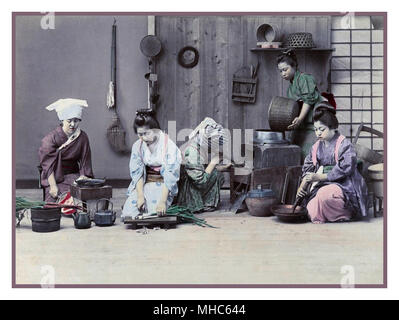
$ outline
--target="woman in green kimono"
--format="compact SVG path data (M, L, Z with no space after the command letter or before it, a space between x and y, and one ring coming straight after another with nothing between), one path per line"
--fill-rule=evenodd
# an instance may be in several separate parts
M301 110L299 116L294 119L292 123L287 129L296 129L292 138L292 143L299 145L302 149L303 159L308 154L311 147L315 142L315 138L312 118L313 114L312 109L318 104L327 100L319 91L317 87L317 84L313 76L302 72L299 70L296 56L294 51L290 49L280 55L277 60L278 68L282 78L290 82L287 92L288 98L293 99L299 102L301 106ZM334 105L335 102L330 101Z
M226 133L222 126L210 118L205 118L197 128L190 134L188 142L181 148L183 159L179 184L178 205L189 208L193 212L214 211L217 207L220 201L220 189L224 182L224 178L221 172L219 172L217 167L221 160L220 153L220 149L228 140ZM208 161L209 157L212 160Z

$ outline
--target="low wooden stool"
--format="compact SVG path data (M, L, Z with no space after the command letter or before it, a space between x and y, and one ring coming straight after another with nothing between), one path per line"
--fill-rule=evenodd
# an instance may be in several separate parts
M94 215L97 209L97 204L98 200L102 199L106 199L110 200L112 197L112 186L107 185L100 187L80 187L76 185L71 185L70 191L72 197L81 201L82 202L84 211L90 214L91 219L94 220ZM99 205L98 209L100 210L109 209L105 208L105 201Z

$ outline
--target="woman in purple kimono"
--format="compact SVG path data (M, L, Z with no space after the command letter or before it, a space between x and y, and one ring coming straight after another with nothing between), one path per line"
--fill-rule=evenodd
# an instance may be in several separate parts
M308 212L310 218L313 223L319 223L345 221L356 219L367 216L367 187L363 178L357 168L357 159L355 150L351 142L338 132L338 121L335 115L335 110L326 103L317 106L314 112L314 124L317 141L306 158L303 167L303 181L314 186L309 193L305 191L305 187L301 187L298 191L298 196L305 197L305 202Z
M60 99L46 108L49 111L55 110L62 124L43 138L39 151L40 165L42 169L41 176L41 182L45 189L45 201L51 202L55 202L60 194L69 191L72 183L78 178L93 177L91 158L91 151L87 134L79 128L82 112L82 107L87 107L87 103L85 100L71 99Z

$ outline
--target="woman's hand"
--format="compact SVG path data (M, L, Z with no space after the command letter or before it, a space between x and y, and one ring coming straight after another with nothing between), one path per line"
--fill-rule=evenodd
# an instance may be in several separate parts
M295 129L299 127L302 122L303 122L311 108L309 104L305 103L303 103L299 116L294 119L291 125L286 128L289 129Z
M161 200L158 204L156 208L156 213L157 211L158 216L164 216L166 213L166 202L165 202Z
M300 197L302 198L306 196L307 194L306 190L305 190L301 187L300 187L297 192L297 193L296 197Z
M321 181L325 181L327 177L327 175L326 174L314 173L307 173L304 178L305 181L309 183L317 182Z
M220 160L220 159L219 155L213 157L212 158L210 163L215 165L219 164Z
M303 120L301 117L297 117L291 122L293 123L286 128L289 129L297 129L295 128L299 127Z
M58 193L59 189L58 189L57 185L50 185L49 192L50 195L55 199L59 198L58 197Z
M220 162L220 158L218 154L217 156L213 156L211 159L210 163L208 165L205 170L206 173L211 174L212 172L219 163Z
M216 170L220 171L219 172L229 169L232 165L232 163L228 163L230 164L223 164L216 166Z
M145 199L144 196L142 196L138 195L137 204L137 209L138 207L139 211L143 209L141 208L143 208L145 203Z

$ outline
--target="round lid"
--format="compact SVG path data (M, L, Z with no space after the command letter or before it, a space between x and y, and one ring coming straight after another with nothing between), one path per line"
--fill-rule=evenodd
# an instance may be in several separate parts
M275 197L275 193L270 189L255 189L257 190L253 190L249 191L247 196L250 198L256 198L271 197Z
M369 167L368 168L369 171L374 172L383 172L384 170L384 164L382 163L377 163L379 164L372 165Z
M148 57L154 57L158 55L161 51L162 47L161 41L154 35L147 35L141 40L140 45L140 49L143 54Z

